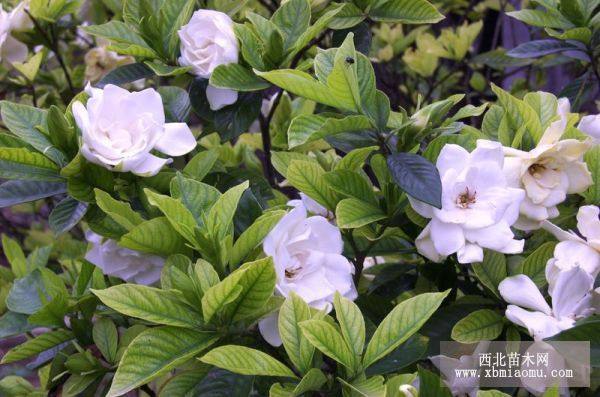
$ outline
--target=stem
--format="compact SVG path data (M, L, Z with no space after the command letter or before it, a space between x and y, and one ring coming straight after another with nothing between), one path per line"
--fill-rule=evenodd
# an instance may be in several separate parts
M75 92L70 75L67 68L63 58L61 56L53 26L50 29L50 36L42 28L38 21L30 14L29 10L25 9L24 10L29 17L33 23L35 28L42 36L46 42L48 48L50 48L55 55L60 66L64 73L71 95L75 95Z
M265 157L265 169L267 180L271 186L275 186L276 184L274 172L274 168L272 164L271 155L271 147L270 124L281 99L283 92L280 88L275 95L276 96L272 106L267 116L265 117L261 114L259 117L259 121L261 129L261 134L263 145L263 150Z
M140 387L140 391L141 390L148 394L149 396L154 397L156 396L156 394L148 385L144 385Z

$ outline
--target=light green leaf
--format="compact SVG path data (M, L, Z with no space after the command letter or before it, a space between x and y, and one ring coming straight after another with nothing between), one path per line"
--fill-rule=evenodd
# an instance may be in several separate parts
M486 341L496 339L502 333L503 327L503 317L494 311L489 309L482 309L471 313L456 323L452 330L452 339L464 344L475 343L485 340Z
M113 321L107 318L102 318L95 322L92 331L93 338L94 342L106 360L110 363L114 363L117 357L118 341L118 331Z
M324 177L325 171L316 163L302 161L292 160L287 169L287 178L290 184L316 201L328 209L332 210L335 206L336 201L334 193L327 184Z
M178 327L195 328L201 327L203 323L199 312L195 311L192 307L183 302L178 295L173 292L143 285L127 284L122 284L105 289L92 291L105 305L123 314L141 319L158 324L169 325Z
M492 84L492 89L497 96L499 101L506 111L506 113L511 121L514 128L518 128L524 126L536 143L542 137L543 132L539 117L535 110L527 103L511 95L496 85Z
M56 205L50 214L48 219L51 230L57 234L61 234L67 232L79 223L86 213L88 208L88 203L80 202L70 197L66 197Z
M18 361L41 353L74 338L73 333L67 330L58 330L56 331L51 331L29 340L11 349L5 354L0 362L2 364L6 364Z
M543 10L527 9L522 9L522 10L507 12L506 14L527 24L534 26L546 28L568 29L574 27L574 25L559 13L551 13Z
M172 179L170 188L172 197L180 200L194 216L199 225L203 225L203 217L222 194L214 187L196 180L183 177L180 173Z
M357 172L344 169L339 169L325 174L325 180L332 189L344 196L357 199L368 203L374 206L378 206L378 201L374 192L373 186L369 183L365 177Z
M108 215L116 222L127 230L130 231L137 226L144 222L144 220L140 214L132 209L129 203L126 203L115 199L109 194L99 189L94 189L96 204Z
M336 219L339 227L342 228L352 229L361 227L385 218L387 217L385 213L376 206L355 198L348 198L340 201L336 208Z
M583 194L588 204L592 204L600 207L600 145L595 145L586 152L584 156L585 161L592 176L594 183Z
M26 77L29 82L33 82L39 70L42 61L45 55L45 51L39 51L29 59L25 62L13 62L12 65L13 67Z
M299 161L304 161L311 162L317 165L319 165L318 161L313 157L301 153L295 152L276 152L271 152L273 165L276 170L287 179L287 170L292 161L296 160Z
M157 58L157 55L141 36L124 23L116 20L113 20L101 25L95 25L84 27L84 29L87 33L107 39L111 42L111 47L123 54L136 55L152 58Z
M45 156L39 153L33 152L26 148L12 148L2 147L0 150L0 177L6 179L36 180L43 181L60 181L64 179L58 174L59 167Z
M244 375L275 376L293 378L297 378L295 374L284 364L267 354L257 350L242 346L232 345L228 345L215 348L202 357L201 361L232 372Z
M334 170L336 171L341 170L345 170L354 171L358 172L363 166L372 152L379 148L376 146L369 146L355 149L349 152L335 165Z
M477 397L511 397L511 396L505 393L501 392L497 390L479 390L477 393Z
M309 391L317 391L327 382L327 378L320 369L316 368L311 368L296 386L293 391L295 396L300 396L305 393Z
M432 24L444 19L443 15L439 13L435 7L425 0L380 0L374 2L369 12L370 18L377 21L410 24L423 24L428 23Z
M320 139L342 133L362 131L372 128L371 123L367 117L360 115L353 115L342 118L330 118L319 115L300 115L291 121L288 131L288 145L291 148Z
M382 321L373 335L368 345L363 358L363 368L369 366L386 355L406 340L421 328L421 327L437 309L450 292L448 289L447 291L439 293L424 293L404 301L397 305Z
M243 193L249 186L249 182L246 181L228 190L219 197L211 208L207 216L205 228L215 239L219 240L230 233L235 212L240 199Z
M287 56L283 64L288 64L293 59L295 55L309 44L313 38L314 38L325 29L335 16L342 10L343 6L341 3L337 5L333 5L329 10L324 13L307 29L302 33L296 42L293 49Z
M340 295L337 291L334 298L334 306L337 320L338 320L344 339L356 357L362 356L365 340L365 324L364 319L360 310L356 304Z
M198 153L191 159L183 169L183 173L188 176L198 181L202 181L206 175L210 172L219 157L219 152L216 150L207 150Z
M294 47L295 43L298 39L309 27L310 23L311 11L309 0L291 0L281 4L281 5L273 15L271 19L273 23L277 26L283 35L284 41L283 45L286 52L290 49Z
M242 276L245 270L239 269L217 284L209 288L204 294L202 298L202 310L205 322L209 322L217 312L220 312L224 307L237 299L242 292L243 288L239 283Z
M256 75L252 71L237 63L219 65L213 72L210 77L210 84L215 87L234 90L236 91L245 92L261 90L268 88L270 84Z
M303 334L299 324L311 318L310 308L304 300L292 292L286 299L279 312L278 323L279 332L283 343L284 348L290 360L299 371L304 375L310 369L314 352L314 347Z
M307 320L299 324L305 337L319 350L324 354L343 365L350 371L356 371L357 359L353 354L350 348L343 337L335 327L328 322L321 320Z
M186 208L182 202L178 200L165 195L158 194L148 189L144 189L144 192L150 204L157 207L166 217L174 229L190 243L195 244L196 241L194 231L197 225L194 217L190 211Z
M19 244L14 240L10 238L6 235L2 234L2 249L4 254L7 258L10 265L13 273L16 278L21 278L25 276L28 272L27 262L24 253L21 248Z
M172 254L186 252L185 242L173 228L166 217L159 217L143 222L135 227L121 238L119 244L124 247L143 252L158 255L167 256Z
M233 246L230 256L230 265L235 266L243 261L254 249L260 245L271 230L286 213L286 212L282 210L268 211L256 219L253 224L246 229L239 237Z
M199 332L186 329L171 327L158 327L145 330L135 338L127 348L120 363L107 396L114 397L122 395L164 374L189 360L216 342L218 338L214 333L206 332Z
M368 379L354 381L353 383L349 383L338 377L338 381L347 387L354 392L353 395L364 397L386 397L386 385L384 384L385 380L383 376L375 376Z

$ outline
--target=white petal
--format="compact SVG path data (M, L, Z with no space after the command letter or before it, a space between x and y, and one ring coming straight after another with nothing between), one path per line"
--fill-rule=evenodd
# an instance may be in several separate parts
M508 320L516 324L527 328L530 335L536 340L540 340L554 335L562 331L562 328L557 320L553 317L540 312L531 312L514 305L509 305L506 310L505 314Z
M581 234L589 240L600 240L600 208L592 205L582 206L579 210L577 216L577 227Z
M476 244L466 243L462 248L458 250L457 254L458 262L461 263L475 263L483 261L484 253L482 248Z
M509 277L505 279L498 285L498 289L501 295L506 302L544 313L550 316L551 312L550 307L543 297L539 290L532 280L525 275L521 274L515 276Z
M584 191L593 184L593 180L590 171L589 171L586 163L577 161L569 163L565 166L564 171L568 178L568 189L567 193L571 194L580 193Z
M238 96L238 92L233 90L219 88L208 85L206 92L207 99L209 103L211 110L216 111L226 106L233 104L237 101Z
M594 278L581 268L577 266L569 270L563 271L559 273L552 293L553 314L560 320L564 317L568 317L573 318L576 313L581 301L585 298L589 291L593 288Z
M431 221L420 234L415 241L415 245L419 253L427 258L432 261L437 263L441 262L444 258L436 249L431 238L430 229L431 231Z
M471 163L484 162L494 162L502 169L504 161L504 156L503 149L502 145L498 142L488 140L478 139L477 142L477 146L475 150L471 153L470 158Z
M577 128L589 136L593 138L598 142L600 142L600 114L592 115L584 116L579 123Z
M460 226L454 224L444 223L434 218L431 220L431 238L436 249L441 255L446 256L453 254L465 245L465 238L463 230Z
M156 175L164 165L165 165L173 161L169 159L160 158L149 153L146 153L135 158L125 159L120 167L120 171L125 172L131 172L137 175L147 177Z
M9 35L1 47L0 58L4 63L24 62L27 58L28 50L27 46Z
M164 133L155 144L155 149L170 156L180 156L190 152L196 147L197 143L195 138L190 129L186 123L166 123L164 127L165 128Z
M469 160L469 152L460 146L455 144L446 144L441 150L436 163L436 168L437 166L439 172L442 177L448 170L453 169L461 169L468 165L467 164Z
M259 331L264 339L273 346L277 347L282 345L282 341L279 332L278 323L278 319L279 311L273 314L260 320L258 324Z

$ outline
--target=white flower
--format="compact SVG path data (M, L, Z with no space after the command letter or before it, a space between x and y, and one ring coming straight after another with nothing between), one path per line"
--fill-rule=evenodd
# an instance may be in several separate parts
M300 201L289 203L295 207L282 218L265 239L263 246L264 253L273 258L277 275L276 293L286 298L291 292L295 293L315 309L331 311L333 299L336 291L345 297L352 300L356 299L357 293L353 280L354 266L342 255L343 243L340 230L322 216L307 216L307 211ZM277 324L278 313L259 321L259 329L266 341L275 346L281 345Z
M525 188L526 196L521 205L520 211L521 215L515 225L518 229L527 230L533 230L540 227L542 221L556 217L559 213L556 206L565 200L567 194L579 193L584 191L593 183L591 175L586 164L582 160L583 155L590 146L590 142L584 142L573 139L559 140L566 129L570 107L568 99L560 98L558 106L558 114L560 119L551 123L544 133L537 146L533 150L526 152L517 149L505 148L505 172L511 186Z
M333 220L335 216L332 212L328 210L320 204L305 194L301 192L300 194L300 200L292 200L287 204L290 205L295 206L299 204L303 205L306 209L310 213L324 217L330 220Z
M166 123L162 100L158 92L151 88L138 92L131 92L113 85L108 85L103 89L92 88L88 85L86 91L90 96L85 107L80 101L73 104L73 115L82 135L81 153L89 161L114 171L129 172L142 176L153 176L172 159L157 157L149 152L154 149L171 156L178 156L188 153L196 147L196 141L188 126L184 123Z
M22 31L31 29L33 26L32 22L25 12L26 2L22 2L9 12L3 10L2 4L0 4L0 60L5 66L15 62L24 62L27 58L28 50L27 46L14 38L11 34L12 31Z
M86 232L86 239L92 244L92 248L86 254L85 259L102 269L103 273L110 276L118 277L128 282L147 285L154 284L160 279L161 271L164 265L165 260L159 256L144 254L140 252L118 246L116 240L105 239L101 236L90 231Z
M433 261L440 262L446 256L457 253L459 263L481 262L483 258L483 247L504 253L517 253L522 252L524 240L515 240L510 227L518 217L518 208L524 196L524 190L509 187L502 170L503 160L502 146L498 143L479 139L476 148L471 154L458 145L448 144L441 151L436 164L442 181L442 208L439 209L409 197L412 207L421 215L431 220L416 240L416 247L421 254Z
M470 370L478 367L480 354L487 351L489 343L480 341L472 355L461 355L458 359L442 355L433 356L429 358L433 364L437 367L444 378L443 380L450 390L453 396L463 396L476 397L479 389L479 379L475 377L457 377L456 374L462 370Z
M594 311L592 304L594 278L579 266L575 266L568 270L562 271L557 275L553 290L550 294L552 301L552 307L550 307L533 281L527 276L522 274L507 278L500 283L498 287L500 293L504 300L510 304L507 308L505 314L510 321L527 329L529 333L535 340L539 340L550 337L574 326L575 320L591 315Z
M545 272L549 285L549 292L552 292L557 277L560 272L578 266L589 274L595 279L600 271L600 209L596 206L589 205L580 208L577 215L577 228L580 235L573 232L566 232L548 221L544 222L543 227L557 237L561 242L556 245L554 252L554 257L548 261Z
M592 115L584 116L580 121L577 128L592 138L593 138L596 144L600 144L600 114L595 114L597 115Z
M207 80L218 65L238 62L238 44L233 29L233 22L229 16L219 11L200 9L193 14L189 22L178 31L181 42L180 48L181 54L179 61L180 65L192 67L192 73ZM236 91L209 86L206 93L211 109L216 110L236 102L238 95Z

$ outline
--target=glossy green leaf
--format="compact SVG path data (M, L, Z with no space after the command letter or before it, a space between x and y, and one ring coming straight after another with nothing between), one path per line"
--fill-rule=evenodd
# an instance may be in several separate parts
M295 374L284 364L267 354L257 350L242 346L232 345L228 345L215 348L202 357L201 361L232 372L244 375L275 376L293 378L297 378Z

